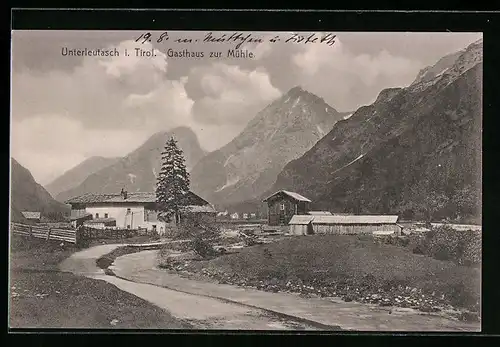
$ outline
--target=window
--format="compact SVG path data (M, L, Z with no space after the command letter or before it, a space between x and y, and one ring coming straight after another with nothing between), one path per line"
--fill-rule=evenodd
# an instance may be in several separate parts
M127 229L130 229L132 227L129 225L127 225Z
M286 204L282 203L280 205L280 210L284 211L285 209L285 205Z
M105 213L104 216L104 218L108 218L108 213Z
M131 209L129 208L127 208L127 214L130 214L131 213Z
M96 219L99 218L99 213L96 213L95 216Z

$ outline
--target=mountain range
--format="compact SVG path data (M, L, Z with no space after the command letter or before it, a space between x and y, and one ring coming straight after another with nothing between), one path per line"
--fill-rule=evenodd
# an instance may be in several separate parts
M295 191L313 200L312 208L341 212L366 213L396 213L408 218L422 218L431 214L459 217L479 216L480 203L481 149L482 41L477 41L461 51L447 55L432 65L421 70L409 86L383 89L373 104L361 107L354 112L338 112L321 98L298 86L293 88L260 111L234 139L220 149L207 153L200 147L197 137L190 128L183 127L155 134L141 146L123 158L92 158L69 171L47 186L60 201L89 192L113 193L125 188L130 191L153 191L160 166L160 154L169 136L175 136L185 154L190 175L192 191L221 208L244 212L261 209L263 197L280 189Z
M333 125L348 114L338 112L321 98L297 86L293 88L259 112L247 125L242 132L229 143L218 150L210 153L199 161L191 173L191 186L194 192L217 205L226 206L246 200L259 197L262 193L271 187L279 173L288 162L301 156L308 150L320 139L332 129Z
M45 185L45 189L53 196L57 196L60 193L70 189L80 184L90 175L100 170L117 162L121 158L107 158L98 156L94 156L87 159L75 167L65 172L49 184Z
M443 58L434 65L422 70L412 84L405 88L394 88L383 90L372 105L361 107L348 119L339 121L328 134L319 141L305 154L287 164L268 193L281 189L295 190L313 200L314 208L343 212L368 213L399 213L407 218L458 217L473 217L477 219L480 214L481 175L482 69L482 41L477 41L461 51Z
M56 195L57 201L64 201L72 197L78 196L87 193L117 193L123 188L131 192L140 191L154 191L156 186L156 175L160 172L161 160L161 154L168 139L173 136L178 141L178 145L183 151L185 155L187 169L190 170L206 153L200 146L198 139L194 132L189 127L179 127L166 132L159 132L150 137L143 145L124 157L117 160L113 163L95 172L90 174L79 184L70 189L63 191Z
M52 196L39 184L35 180L29 170L24 167L11 157L11 185L10 189L11 197L11 220L15 222L22 222L25 220L21 212L27 211L30 212L41 212L43 216L49 216L57 217L69 213L69 206L54 200Z

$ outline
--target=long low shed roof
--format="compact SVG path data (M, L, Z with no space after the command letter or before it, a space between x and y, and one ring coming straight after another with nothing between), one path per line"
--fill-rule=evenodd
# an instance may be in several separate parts
M291 225L305 225L309 224L313 220L315 216L309 215L293 215L289 223Z
M397 223L398 217L397 215L359 215L345 216L333 215L331 216L310 216L313 217L312 223L315 224L393 224Z

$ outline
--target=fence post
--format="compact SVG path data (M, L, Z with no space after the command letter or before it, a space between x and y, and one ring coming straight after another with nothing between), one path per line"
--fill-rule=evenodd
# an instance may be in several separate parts
M29 227L29 237L32 238L33 237L32 232L32 226L31 225L27 226Z
M75 245L78 246L81 244L81 228L78 227L80 226L77 226L75 232Z
M47 233L46 241L48 241L50 238L51 229L49 226Z

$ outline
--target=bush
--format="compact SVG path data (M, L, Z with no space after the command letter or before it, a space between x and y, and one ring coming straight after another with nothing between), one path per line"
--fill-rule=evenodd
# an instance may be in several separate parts
M462 307L475 311L479 310L479 302L478 298L469 291L463 283L458 283L451 286L446 294L449 298L450 302L453 306Z
M413 254L424 255L425 255L425 249L423 245L419 243L420 244L417 244L413 247L412 252Z
M471 266L480 264L481 260L481 231L458 231L448 226L445 225L437 227L433 227L426 233L424 237L413 237L409 244L412 248L413 254L423 254L439 260L449 260L461 265Z
M194 252L201 256L203 258L209 258L218 255L218 253L214 248L210 241L207 240L200 237L196 237L193 241L192 244L192 248Z

